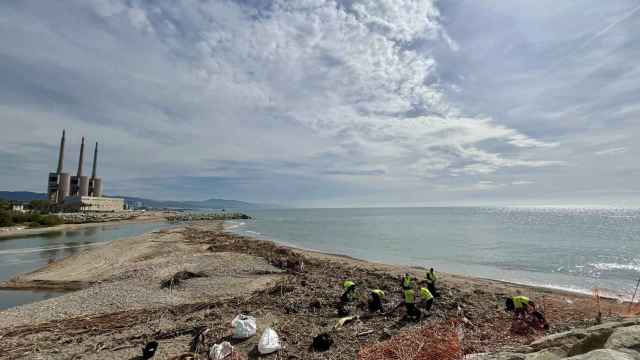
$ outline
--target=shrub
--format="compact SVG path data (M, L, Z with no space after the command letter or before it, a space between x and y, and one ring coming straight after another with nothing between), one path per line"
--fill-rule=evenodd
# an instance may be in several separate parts
M53 226L60 225L64 223L64 221L61 217L53 215L46 215L41 217L38 223L45 226Z
M6 210L0 210L0 227L4 227L11 226L14 224L11 212Z

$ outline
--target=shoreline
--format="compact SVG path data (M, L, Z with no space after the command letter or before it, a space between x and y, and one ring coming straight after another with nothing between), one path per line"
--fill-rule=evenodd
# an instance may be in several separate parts
M7 238L17 238L28 237L48 233L82 229L87 228L103 226L139 223L167 222L166 217L168 213L162 212L149 212L149 214L136 217L137 218L120 220L88 223L76 224L65 224L49 227L27 228L4 230L0 230L0 241Z
M98 358L130 358L139 353L145 339L155 338L161 341L159 359L168 359L186 352L194 330L204 325L211 329L209 343L217 343L230 334L229 323L238 313L251 314L257 318L259 332L270 326L277 331L285 345L280 355L284 357L302 355L304 359L354 359L360 348L377 342L389 336L424 325L435 327L462 317L468 323L465 335L465 352L493 351L508 346L523 346L545 334L539 332L517 337L510 333L512 317L503 311L505 297L519 294L529 296L542 306L554 332L595 324L599 310L606 319L620 319L625 306L607 299L601 299L601 308L595 309L591 296L582 294L479 278L442 273L438 273L442 297L438 299L430 317L417 324L405 322L402 311L391 311L395 304L400 304L399 276L408 271L421 280L423 273L422 268L372 262L348 256L282 246L274 242L228 233L222 220L190 224L111 242L103 247L88 249L11 280L14 286L66 286L72 291L55 298L0 311L0 353L13 358L28 358L34 354L30 343L43 344L38 353L46 357L71 357L91 353L98 335L103 347ZM335 305L341 294L340 283L350 277L366 288L377 287L386 291L388 314L378 316L361 313L361 319L343 329L332 329L337 317ZM329 353L317 354L309 351L310 340L321 331L336 332L335 343ZM183 271L204 275L185 280L168 290L159 284ZM233 344L240 352L251 353L255 340ZM58 343L61 338L74 339L71 343ZM302 261L305 269L299 272Z
M393 267L403 267L426 272L427 268L417 265L412 265L397 263L390 263L374 260L370 260L336 252L313 249L300 246L281 241L249 234L242 234L234 231L238 226L229 224L225 220L224 227L224 231L232 235L248 237L260 241L271 241L283 247L293 250L308 252L356 261L364 262L372 264ZM552 285L538 285L529 283L484 277L478 277L470 275L457 273L443 272L438 271L439 274L446 274L446 276L477 281L488 281L503 284L507 286L522 287L529 288L533 290L546 291L561 294L586 296L592 297L592 291L565 288L560 286L555 287ZM607 295L599 294L600 299L620 301L625 304L629 304L630 300L613 294Z

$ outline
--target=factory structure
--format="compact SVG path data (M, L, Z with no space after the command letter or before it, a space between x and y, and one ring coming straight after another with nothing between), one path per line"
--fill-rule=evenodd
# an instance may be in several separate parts
M49 173L48 182L48 189L47 193L49 202L67 210L76 211L119 211L124 209L124 199L104 197L102 195L102 179L97 176L98 142L95 143L92 173L90 177L83 175L84 151L85 144L84 137L82 139L77 172L75 176L71 176L64 171L65 130L63 130L59 153L57 171Z

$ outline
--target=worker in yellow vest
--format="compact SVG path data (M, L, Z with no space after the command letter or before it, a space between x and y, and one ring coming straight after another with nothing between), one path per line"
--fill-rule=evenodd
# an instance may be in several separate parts
M372 289L371 292L370 298L368 304L369 311L373 313L377 311L381 313L385 312L384 311L383 304L383 300L385 297L385 292L379 289Z
M531 306L535 310L535 305L533 301L531 301L528 297L524 296L516 296L506 299L505 306L506 310L515 312L517 314L526 312Z
M412 289L407 289L403 291L403 298L408 318L416 321L420 319L422 314L420 310L415 306L415 291Z
M341 301L344 303L352 302L354 298L355 294L356 285L353 281L349 280L346 280L343 284L344 291L341 297Z
M404 292L404 290L414 289L414 280L412 276L408 273L405 273L404 277L402 279L401 286Z
M421 305L426 309L424 310L430 311L434 301L434 297L431 292L426 288L421 286L420 291Z
M438 297L439 295L436 288L436 283L437 277L433 268L430 268L426 273L426 282L428 290L435 296Z

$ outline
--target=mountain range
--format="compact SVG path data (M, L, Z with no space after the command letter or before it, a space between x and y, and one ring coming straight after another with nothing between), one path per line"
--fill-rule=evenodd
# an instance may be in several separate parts
M124 196L113 196L123 198L127 203L136 206L138 202L142 206L149 208L195 209L257 209L276 208L281 207L271 204L263 204L253 203L235 200L219 199L214 198L201 201L172 201L156 200L136 197ZM47 200L47 196L43 193L20 191L0 191L0 199L15 201Z

